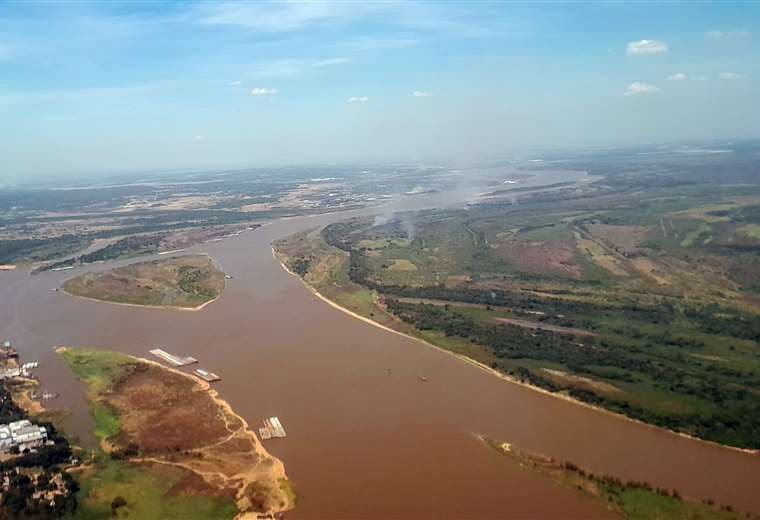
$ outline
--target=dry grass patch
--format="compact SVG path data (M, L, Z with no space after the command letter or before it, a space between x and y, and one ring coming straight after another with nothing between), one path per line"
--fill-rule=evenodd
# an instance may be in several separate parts
M496 248L497 255L506 260L520 271L531 273L563 276L575 279L581 279L582 269L575 261L575 247L571 240L526 241L520 240L508 240L498 244Z
M391 265L387 268L392 271L409 272L416 271L418 270L417 266L409 260L405 259L393 259Z
M205 255L189 255L132 264L101 272L90 272L66 281L63 286L64 291L72 295L109 302L136 305L189 308L196 308L217 298L225 287L224 273L217 267L212 259Z

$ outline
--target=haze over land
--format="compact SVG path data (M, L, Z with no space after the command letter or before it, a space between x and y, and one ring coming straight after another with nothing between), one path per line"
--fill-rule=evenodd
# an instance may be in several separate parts
M760 88L760 3L353 1L21 2L0 4L0 519L219 518L462 518L760 520Z
M0 7L0 150L4 158L0 183L74 174L160 169L261 166L275 164L455 159L512 153L530 147L566 147L760 136L759 55L760 7L758 3L539 4L468 2L318 2L223 3L5 2Z

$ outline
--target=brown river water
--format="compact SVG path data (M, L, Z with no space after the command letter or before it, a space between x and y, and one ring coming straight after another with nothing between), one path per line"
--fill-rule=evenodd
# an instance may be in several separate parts
M600 518L612 515L598 504L525 469L484 446L474 436L481 434L584 466L597 473L650 482L657 486L680 489L681 494L760 513L760 456L703 443L596 411L505 381L438 350L355 319L319 300L295 277L285 272L271 254L270 243L293 232L346 217L340 214L283 220L220 242L195 246L191 251L210 253L233 278L220 299L198 312L146 309L85 301L52 290L66 279L88 269L106 269L120 262L34 276L20 270L0 273L0 338L11 338L26 360L40 360L38 373L44 389L63 393L50 406L70 409L67 431L92 444L91 425L81 387L52 349L53 345L73 345L115 350L144 357L155 347L200 359L200 366L221 375L218 391L254 428L265 418L277 414L288 432L288 438L264 442L267 449L282 460L300 495L299 506L288 516L300 518Z

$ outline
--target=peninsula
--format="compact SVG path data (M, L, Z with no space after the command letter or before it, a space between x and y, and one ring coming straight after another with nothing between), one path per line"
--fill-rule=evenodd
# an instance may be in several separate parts
M91 464L84 467L76 478L81 484L77 514L84 518L97 517L123 507L134 518L240 518L259 515L273 515L294 508L296 496L286 476L282 462L268 453L242 418L204 382L189 375L154 362L112 352L60 347L58 351L79 379L84 382L100 445Z

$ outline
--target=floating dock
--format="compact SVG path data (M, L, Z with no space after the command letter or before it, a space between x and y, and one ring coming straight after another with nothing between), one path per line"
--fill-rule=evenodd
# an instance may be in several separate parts
M177 249L165 251L161 251L156 254L160 255L164 255L182 252L186 250L183 248L181 249Z
M195 375L208 382L213 382L221 380L219 376L214 373L201 369L197 369L193 371Z
M192 364L198 362L196 358L190 357L181 357L173 355L161 349L153 349L148 352L170 364L178 367Z
M285 438L287 435L282 425L277 417L271 417L263 421L264 427L258 429L261 440L268 440L274 438Z

